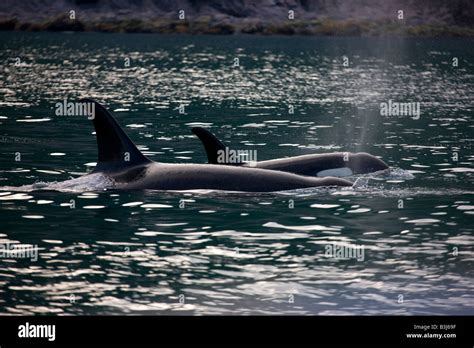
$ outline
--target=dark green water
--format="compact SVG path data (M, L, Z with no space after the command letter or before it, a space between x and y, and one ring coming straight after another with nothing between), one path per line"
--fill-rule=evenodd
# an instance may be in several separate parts
M100 34L0 33L0 244L34 244L40 248L38 260L18 259L7 254L0 258L0 314L58 313L73 314L474 314L473 157L474 44L472 40L278 37L236 36L219 37ZM54 105L66 98L92 97L106 104L139 147L153 160L172 163L204 163L205 152L190 130L193 125L205 125L236 149L257 149L259 160L312 153L339 151L365 151L381 157L393 168L387 175L375 174L359 182L354 189L319 189L269 194L246 194L215 192L122 192L107 190L101 178L60 183L89 172L96 161L96 144L92 124L86 118L55 116ZM421 103L421 117L380 116L379 104L388 100ZM327 257L326 248L333 245L364 248L363 260ZM459 67L452 67L452 58L458 57ZM343 66L343 56L349 57L349 67ZM124 67L124 59L130 58L131 67ZM185 105L185 114L179 114L179 105ZM238 57L240 66L232 66Z

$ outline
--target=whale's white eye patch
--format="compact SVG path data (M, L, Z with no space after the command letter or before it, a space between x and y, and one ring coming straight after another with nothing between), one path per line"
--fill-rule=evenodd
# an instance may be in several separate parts
M352 170L350 168L346 167L342 167L340 168L336 168L323 170L319 172L317 172L317 176L320 177L332 176L339 177L349 176L353 174Z

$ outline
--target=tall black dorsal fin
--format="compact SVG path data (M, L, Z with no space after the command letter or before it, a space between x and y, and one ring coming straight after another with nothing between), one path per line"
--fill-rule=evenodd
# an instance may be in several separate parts
M116 169L125 166L132 166L151 162L147 157L142 154L116 121L114 118L104 107L94 100L86 98L78 101L82 103L92 103L94 108L93 122L96 134L98 149L98 159L97 164L93 172L104 172Z
M213 164L218 164L218 151L220 150L225 151L226 146L209 131L201 127L192 127L192 132L200 139L204 146L208 159L208 163Z

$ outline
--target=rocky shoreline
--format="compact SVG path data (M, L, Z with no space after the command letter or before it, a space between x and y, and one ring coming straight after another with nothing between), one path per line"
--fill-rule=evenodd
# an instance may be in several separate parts
M212 34L221 35L240 34L344 36L361 36L474 37L474 0L416 0L261 0L257 1L235 0L153 0L143 1L121 0L1 0L0 5L0 30L31 31L70 31L180 34Z
M20 21L15 18L0 20L0 30L29 31L68 31L138 33L185 34L204 34L227 35L239 33L244 34L279 35L306 35L329 36L397 36L420 37L474 37L474 28L469 27L432 24L406 25L395 20L391 21L381 20L376 21L360 20L335 20L331 19L313 20L295 20L282 23L261 22L245 20L240 23L221 23L211 20L202 19L194 21L182 20L168 20L164 19L148 20L131 19L102 21L83 21L69 18L65 14L57 17L37 22Z

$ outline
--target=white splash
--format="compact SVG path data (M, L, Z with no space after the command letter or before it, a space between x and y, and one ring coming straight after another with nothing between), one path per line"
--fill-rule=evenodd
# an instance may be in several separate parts
M31 185L26 185L15 187L0 187L0 190L5 190L17 192L29 192L41 190L49 190L65 192L76 192L99 191L114 188L115 183L113 179L103 174L98 173L96 174L91 174L68 180L59 182L37 182Z

